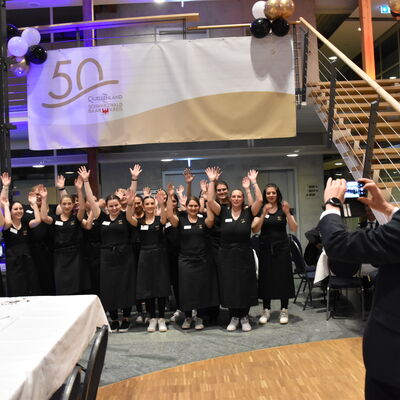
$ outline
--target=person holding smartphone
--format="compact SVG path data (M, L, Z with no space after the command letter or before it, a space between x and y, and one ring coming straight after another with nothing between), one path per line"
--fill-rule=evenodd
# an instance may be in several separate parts
M400 214L399 209L386 201L376 183L369 179L364 178L359 180L363 185L363 190L368 190L370 197L360 197L358 201L376 211L383 213L389 222L370 230L359 230L352 232L347 232L340 216L340 210L344 202L347 182L343 179L333 180L329 178L327 182L324 194L325 210L321 215L318 227L322 237L322 241L327 255L337 260L346 262L379 264L379 276L376 283L375 296L368 322L365 329L363 341L363 353L366 370L365 391L366 400L400 399L400 251Z

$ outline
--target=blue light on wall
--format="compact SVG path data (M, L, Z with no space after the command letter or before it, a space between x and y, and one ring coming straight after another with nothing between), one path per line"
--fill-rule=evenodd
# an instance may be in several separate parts
M389 14L391 13L390 8L388 5L381 5L380 8L380 13L383 14Z

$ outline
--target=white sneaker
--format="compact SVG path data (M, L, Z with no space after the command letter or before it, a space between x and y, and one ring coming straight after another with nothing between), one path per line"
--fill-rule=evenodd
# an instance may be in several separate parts
M204 329L204 326L202 318L196 317L194 318L195 324L195 330L200 330Z
M139 325L142 325L144 322L144 316L142 314L138 314L138 315L135 320L135 323Z
M167 330L166 320L163 318L159 318L158 321L158 328L160 332L167 332L168 328Z
M262 324L266 324L270 318L270 315L271 313L269 309L264 309L259 319L259 323Z
M149 324L148 328L147 329L148 332L155 332L157 327L157 322L158 324L157 318L151 318Z
M280 324L287 324L288 322L288 310L283 308L281 311L280 316Z
M248 317L244 317L240 319L240 320L242 331L247 332L252 330L252 328L249 322L249 321Z
M232 317L230 322L226 329L229 331L235 331L237 328L239 324L239 318L235 317Z
M190 329L192 321L192 318L190 317L186 317L184 320L184 321L182 325L182 329Z
M183 318L184 317L184 313L181 310L177 309L171 317L170 320L172 322L176 322Z

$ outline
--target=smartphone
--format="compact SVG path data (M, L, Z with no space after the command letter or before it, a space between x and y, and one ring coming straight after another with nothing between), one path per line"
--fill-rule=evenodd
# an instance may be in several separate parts
M356 181L350 181L346 182L346 188L345 199L355 199L361 197L366 197L367 195L366 191L363 188L364 184Z

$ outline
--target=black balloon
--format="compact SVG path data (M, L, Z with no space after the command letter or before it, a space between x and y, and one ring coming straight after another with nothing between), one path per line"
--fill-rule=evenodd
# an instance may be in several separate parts
M266 36L267 36L271 29L271 24L269 20L265 18L260 18L255 20L254 20L251 25L250 30L253 36L257 38L262 38Z
M11 24L7 24L7 38L8 40L15 36L20 36L20 33L17 27Z
M41 64L45 62L47 58L47 52L42 46L36 45L34 45L29 47L27 54L26 52L25 58L29 61L35 64Z
M290 26L286 20L282 18L278 18L272 22L272 31L275 35L280 36L284 36L289 32L290 28Z

